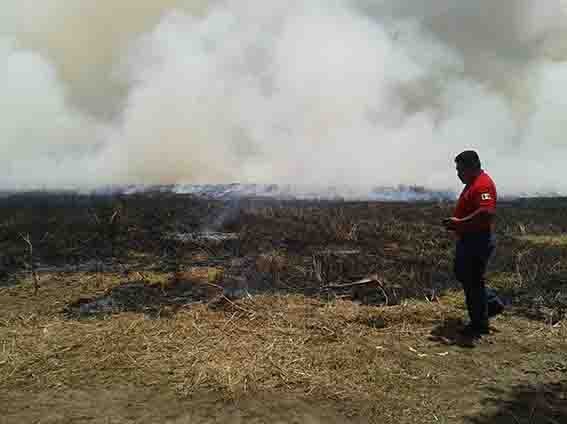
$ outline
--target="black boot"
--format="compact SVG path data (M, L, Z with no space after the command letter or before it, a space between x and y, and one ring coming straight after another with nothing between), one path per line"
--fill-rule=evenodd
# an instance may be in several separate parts
M490 333L488 322L478 323L473 323L471 322L464 327L460 332L461 335L466 337L477 338Z
M496 299L488 302L487 312L488 316L488 318L492 318L502 313L503 313L504 309L505 309L504 305L500 299Z

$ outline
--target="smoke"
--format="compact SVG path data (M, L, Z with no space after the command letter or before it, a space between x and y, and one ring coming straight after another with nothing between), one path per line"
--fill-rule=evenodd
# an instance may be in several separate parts
M444 0L417 2L410 0L213 1L155 0L92 1L83 0L5 0L0 9L0 189L90 187L112 184L267 183L349 186L362 190L377 185L422 185L434 189L457 188L452 159L461 149L476 148L504 194L567 192L562 160L567 151L564 92L567 88L567 7L564 0L548 0L543 6L534 1Z

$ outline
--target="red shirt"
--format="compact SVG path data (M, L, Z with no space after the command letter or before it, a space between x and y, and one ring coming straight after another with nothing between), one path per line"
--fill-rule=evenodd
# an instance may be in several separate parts
M481 173L469 184L465 187L459 198L456 208L454 212L454 216L461 219L470 215L480 208L495 212L496 209L497 193L495 184L489 175L482 170ZM459 234L474 232L486 232L492 230L490 222L482 222L480 223L467 225L465 230L457 230Z

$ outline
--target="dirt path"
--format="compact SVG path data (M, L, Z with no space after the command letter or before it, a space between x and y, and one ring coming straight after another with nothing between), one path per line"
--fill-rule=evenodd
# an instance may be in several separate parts
M237 424L241 423L258 424L262 423L279 424L343 424L364 422L360 419L348 418L345 412L328 402L314 402L291 398L251 399L234 402L224 402L210 397L197 400L183 400L170 393L139 387L110 387L105 389L66 390L58 392L28 393L19 393L0 397L0 402L4 409L0 423L4 424L39 423L43 424L76 423L115 424L145 423L188 424Z

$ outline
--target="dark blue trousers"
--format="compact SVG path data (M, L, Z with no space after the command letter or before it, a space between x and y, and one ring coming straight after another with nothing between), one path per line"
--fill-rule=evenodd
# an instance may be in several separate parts
M472 326L484 326L488 325L489 309L498 305L503 305L501 301L494 290L486 288L485 275L488 263L495 250L495 239L493 235L488 233L473 233L464 235L457 243L456 248L454 266L454 270L457 280L463 285L468 312Z

